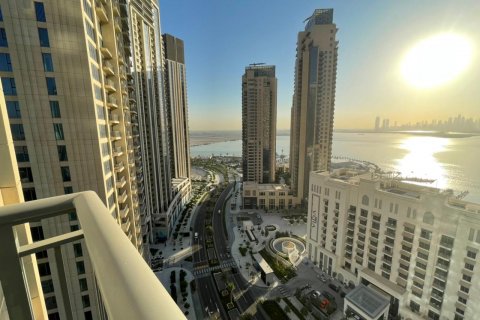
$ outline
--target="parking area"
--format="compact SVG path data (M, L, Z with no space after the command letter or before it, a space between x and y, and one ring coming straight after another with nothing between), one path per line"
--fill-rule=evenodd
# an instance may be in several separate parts
M270 297L285 297L300 293L303 296L314 305L318 304L319 308L325 298L331 301L335 302L336 311L331 314L330 319L342 319L343 315L344 298L353 288L348 285L341 283L337 280L330 277L305 259L297 268L297 276L285 284L270 292ZM313 296L314 292L317 297ZM313 301L309 300L313 297Z

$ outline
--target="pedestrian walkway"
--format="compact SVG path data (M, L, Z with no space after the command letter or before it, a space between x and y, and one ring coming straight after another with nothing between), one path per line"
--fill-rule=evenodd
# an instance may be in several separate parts
M213 271L219 270L227 268L235 267L236 265L235 261L232 259L225 261L221 264L217 266L211 267L196 267L193 272L193 275L197 277L197 276L204 275L208 275Z

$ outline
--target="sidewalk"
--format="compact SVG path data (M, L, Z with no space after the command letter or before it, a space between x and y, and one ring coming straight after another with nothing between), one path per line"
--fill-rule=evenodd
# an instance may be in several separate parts
M184 314L188 312L186 316L188 320L193 320L202 319L202 316L198 317L198 312L196 306L193 301L193 296L191 290L190 285L187 286L186 291L189 294L183 299L182 293L180 289L180 270L184 270L186 272L185 281L189 284L195 278L190 271L184 268L172 267L174 268L167 268L160 272L155 273L157 277L161 282L169 294L170 292L170 276L172 271L176 271L175 272L176 281L175 282L177 295L177 304ZM201 315L203 313L199 310Z
M237 220L238 210L231 210L231 204L234 198L233 196L226 202L226 211L225 209L227 229L229 240L229 244L231 248L231 254L238 267L240 272L246 281L253 285L260 287L269 288L260 277L260 273L253 267L254 262L247 250L246 256L242 256L239 250L239 246L246 247L246 242L250 242L250 249L255 253L264 248L263 242L268 240L272 235L271 233L268 238L262 236L256 225L253 233L258 240L258 245L248 239L247 235L239 230ZM278 279L269 287L271 288L275 287L278 282ZM240 188L237 183L237 188L234 193Z

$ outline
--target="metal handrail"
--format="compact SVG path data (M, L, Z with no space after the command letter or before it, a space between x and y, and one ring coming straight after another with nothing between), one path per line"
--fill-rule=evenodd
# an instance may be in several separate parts
M28 293L21 268L20 258L22 251L32 255L36 250L40 251L48 247L55 247L70 241L76 241L82 233L95 274L98 285L107 314L110 319L185 319L184 315L119 226L111 217L107 209L94 191L86 191L79 193L59 196L18 204L0 207L0 238L2 245L0 252L0 260L4 266L14 273L0 271L0 280L3 288L8 311L11 319L33 319ZM75 210L82 230L51 238L17 248L13 227L20 224L69 213Z

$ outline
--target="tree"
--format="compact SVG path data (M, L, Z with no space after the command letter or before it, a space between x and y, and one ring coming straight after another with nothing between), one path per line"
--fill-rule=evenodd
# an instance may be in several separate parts
M235 288L235 286L233 282L228 282L227 285L227 290L229 291L230 297L230 303L233 303L233 291Z
M242 320L252 320L253 318L253 316L249 313L244 313L246 314L242 314L239 319Z
M300 311L302 315L306 317L307 316L309 312L307 308L304 306L303 306Z

